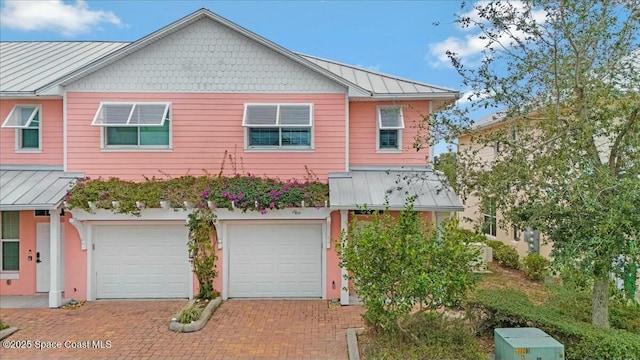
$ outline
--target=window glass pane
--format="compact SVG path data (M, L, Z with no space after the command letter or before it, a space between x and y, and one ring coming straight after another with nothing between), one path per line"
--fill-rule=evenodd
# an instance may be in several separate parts
M2 239L19 239L19 212L15 211L3 211L1 214L2 225L1 228L2 229L1 234Z
M106 145L138 145L138 127L108 127L106 129L107 133L106 138Z
M19 271L19 242L15 241L2 241L2 271Z
M494 217L485 215L483 218L484 218L483 225L482 229L484 234L490 235L492 236L496 236L496 218Z
M35 108L36 107L21 107L16 109L17 112L19 109L20 117L20 124L24 125L25 124L27 123L33 112Z
M379 133L380 141L380 147L381 149L390 148L397 149L398 147L398 130L380 130L380 135Z
M36 129L27 128L29 129L20 129L21 135L21 148L39 148L39 131L36 127Z
M249 128L249 146L279 146L279 128Z
M282 128L282 146L310 146L310 128Z
M140 127L140 145L158 145L169 146L169 121L166 119L164 125L160 127L159 126L151 127Z

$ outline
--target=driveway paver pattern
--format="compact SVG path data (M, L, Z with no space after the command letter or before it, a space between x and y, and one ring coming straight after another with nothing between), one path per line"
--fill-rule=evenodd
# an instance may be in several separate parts
M88 303L76 310L56 309L1 309L0 315L7 324L18 327L19 331L3 341L0 351L0 359L237 359L347 359L346 328L363 326L361 315L363 309L359 306L342 307L320 300L231 300L222 303L203 330L193 333L175 333L168 330L168 322L187 301L100 301ZM61 349L36 349L36 345L60 343ZM5 348L7 339L15 345L28 346L26 342L30 341L30 348L17 349ZM90 348L71 348L72 345Z

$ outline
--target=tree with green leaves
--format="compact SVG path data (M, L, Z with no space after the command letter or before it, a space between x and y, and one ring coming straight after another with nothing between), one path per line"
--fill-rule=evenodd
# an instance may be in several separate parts
M485 146L501 145L490 162L483 161L477 146L461 147L457 155L458 166L466 172L458 181L459 193L494 199L506 222L521 227L529 226L541 230L553 244L552 256L555 265L577 269L591 279L593 288L592 324L601 327L609 327L608 312L610 274L623 278L625 270L640 262L640 0L541 0L512 2L506 1L478 2L470 6L465 5L455 21L460 27L477 29L480 41L486 42L483 59L477 66L468 66L457 53L447 52L451 62L471 90L470 105L455 105L429 119L432 127L449 130L450 138L471 133L473 143ZM468 118L471 111L492 108L501 113L500 126L484 131L471 131L474 122Z
M466 245L469 238L468 234L459 230L455 221L447 222L442 229L437 229L418 212L414 208L410 199L405 208L395 217L386 212L382 214L373 213L365 222L355 218L351 221L339 244L340 248L340 264L349 270L349 277L365 308L364 320L375 329L391 332L400 331L413 337L405 327L412 313L416 308L420 311L433 311L457 306L474 286L477 279L472 272L477 265L478 251Z
M434 169L443 173L449 185L457 192L457 177L456 152L446 152L435 156L434 161Z

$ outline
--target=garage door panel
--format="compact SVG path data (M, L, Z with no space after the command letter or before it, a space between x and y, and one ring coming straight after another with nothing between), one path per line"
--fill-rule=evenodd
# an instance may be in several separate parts
M249 225L229 224L227 230L227 245L229 249L229 297L322 297L321 261L322 257L322 226L318 224L254 224Z
M180 298L188 297L190 267L189 266L186 242L188 238L188 230L182 225L135 225L97 226L95 231L96 235L96 249L94 253L96 276L97 298Z

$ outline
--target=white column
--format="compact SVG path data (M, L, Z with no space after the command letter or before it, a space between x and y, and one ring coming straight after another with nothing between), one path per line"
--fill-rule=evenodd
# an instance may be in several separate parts
M62 279L61 258L63 255L61 252L61 247L60 230L61 226L60 221L60 209L52 209L50 212L50 278L49 305L50 308L59 308L62 304L62 287L61 289Z
M341 284L340 301L341 305L349 305L349 282L347 277L348 273L346 268L342 266L341 271ZM348 227L348 210L340 210L341 226L341 230L346 234Z

